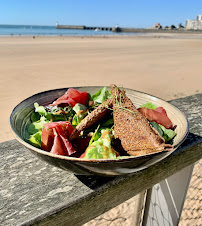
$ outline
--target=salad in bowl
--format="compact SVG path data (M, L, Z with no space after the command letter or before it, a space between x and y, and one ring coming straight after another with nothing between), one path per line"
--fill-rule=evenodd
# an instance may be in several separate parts
M27 128L30 135L28 142L35 146L53 154L89 159L112 159L121 158L124 156L138 156L172 149L172 140L177 135L175 131L176 128L168 117L166 111L163 107L158 107L150 102L144 104L137 109L132 102L127 96L124 90L122 90L115 85L111 85L111 91L107 91L107 87L102 87L99 91L92 95L87 92L70 88L60 97L50 104L40 107L38 103L34 103L35 110L31 115L31 119L32 123Z
M185 139L188 133L188 124L185 116L179 109L167 102L151 95L130 89L117 87L113 83L110 87L92 86L67 88L45 91L34 95L24 100L14 108L10 117L10 122L12 131L16 139L38 157L53 165L77 174L84 175L95 175L109 176L122 175L135 172L148 167L162 160L172 153Z

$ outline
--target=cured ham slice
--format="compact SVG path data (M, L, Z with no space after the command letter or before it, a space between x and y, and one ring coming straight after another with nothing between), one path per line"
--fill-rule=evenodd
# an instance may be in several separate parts
M68 121L64 121L60 122L54 122L45 124L43 129L42 130L41 143L41 147L43 150L48 151L51 153L57 154L60 155L64 155L68 156L72 155L75 151L70 142L69 139L68 139L71 134L73 130L73 128L70 122Z
M173 125L170 119L169 119L165 110L163 107L159 107L154 110L145 108L139 108L138 111L144 115L149 121L154 122L155 122L162 125L163 126L167 129L172 129L173 127Z
M75 151L72 146L70 142L67 137L70 137L68 136L72 133L69 134L65 128L65 126L59 125L58 124L55 128L57 133L59 136L60 140L62 144L63 150L65 154L65 155L69 156L73 154ZM72 126L70 127L72 128L71 131L73 130Z
M60 155L65 155L64 150L63 152L63 147L59 136L55 128L53 128L54 137L54 141L52 146L51 149L50 153Z
M42 128L41 142L41 146L42 150L48 151L48 152L50 151L52 147L54 142L54 138L55 136L53 130L53 128L48 128L47 124L46 123L43 129Z
M51 104L49 105L52 106L63 104L67 104L73 107L74 107L76 103L80 103L81 104L86 105L87 102L89 98L89 94L88 93L84 91L80 91L72 88L69 88L66 93Z
M116 139L120 140L122 146L125 151L130 155L136 156L140 156L152 153L170 150L173 148L171 144L165 144L164 139L160 136L158 132L150 126L147 120L135 107L130 99L126 96L124 91L119 90L115 85L111 85L111 89L113 96L113 107L114 129L114 135Z

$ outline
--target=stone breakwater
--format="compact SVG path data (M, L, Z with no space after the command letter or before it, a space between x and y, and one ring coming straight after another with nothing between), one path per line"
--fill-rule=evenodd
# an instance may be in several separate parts
M94 26L76 25L56 25L56 28L59 29L74 29L87 30L110 31L115 32L132 33L181 33L194 34L192 33L198 34L202 33L202 30L195 30L177 29L161 29L145 28L147 29L141 28L129 28L113 27L106 27Z

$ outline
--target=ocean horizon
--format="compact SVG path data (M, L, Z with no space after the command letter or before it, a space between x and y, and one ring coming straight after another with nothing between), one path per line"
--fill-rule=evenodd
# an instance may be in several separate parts
M115 33L117 32L98 30L100 31L93 30L73 29L57 29L56 26L46 25L12 25L0 24L0 36L35 36L33 35L40 36L87 36L106 35L126 35L124 34L131 35L136 35L139 33Z

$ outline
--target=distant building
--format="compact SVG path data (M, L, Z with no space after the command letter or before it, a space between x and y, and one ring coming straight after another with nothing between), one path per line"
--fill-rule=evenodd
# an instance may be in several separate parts
M187 20L186 23L186 29L189 30L202 30L202 15L198 15L196 19L197 20Z
M202 15L198 15L197 18L198 21L201 21L202 19Z
M160 23L156 23L153 28L156 29L162 29L162 25Z

